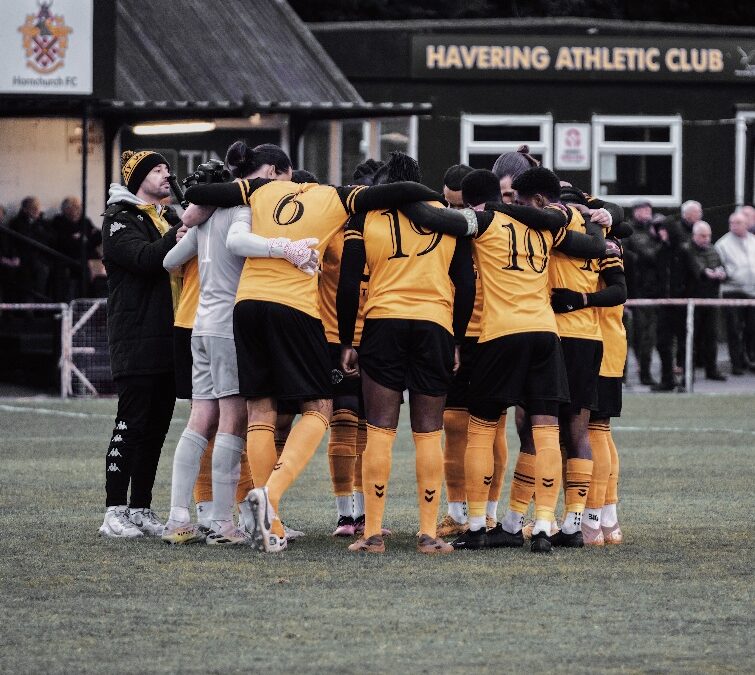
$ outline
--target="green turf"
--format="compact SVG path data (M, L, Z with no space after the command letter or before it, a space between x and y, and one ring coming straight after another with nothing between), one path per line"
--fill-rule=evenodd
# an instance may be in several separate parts
M336 672L595 671L750 671L754 670L752 529L755 427L754 396L629 395L615 435L622 459L620 512L627 544L595 550L562 551L541 557L522 551L463 552L439 558L425 558L412 550L416 519L412 443L404 419L395 448L386 524L394 529L386 556L353 556L328 535L335 521L323 447L283 503L289 522L307 531L307 537L283 555L267 556L249 549L215 550L200 546L170 548L155 539L125 543L96 537L103 509L104 452L112 424L114 401L0 400L0 571L3 638L0 642L0 672L161 672L320 671ZM182 427L174 423L158 473L154 507L166 514L173 447ZM19 406L91 415L83 417L21 412ZM175 417L186 418L186 405L179 405ZM509 428L509 447L518 447Z

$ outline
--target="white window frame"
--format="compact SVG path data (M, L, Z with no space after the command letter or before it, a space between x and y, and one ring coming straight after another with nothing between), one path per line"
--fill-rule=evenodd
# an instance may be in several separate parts
M592 193L623 206L628 206L641 199L649 199L656 207L672 207L681 205L682 185L682 119L680 115L670 116L614 116L592 115L592 178L591 187ZM618 155L644 155L671 156L671 195L622 195L606 194L601 190L600 171L600 156L604 153ZM670 133L668 142L655 142L605 141L605 129L609 126L668 127Z
M542 165L551 169L553 160L553 119L551 114L541 115L483 115L461 114L461 138L460 155L462 163L469 163L470 154L489 154L495 157L503 153L516 151L524 142L520 141L474 141L474 126L526 126L539 127L540 133L540 141L526 142L530 149L530 154L539 154L543 157Z
M755 111L739 111L736 116L735 159L735 201L738 206L742 206L745 202L752 203L755 199L755 186L751 186L753 191L750 195L746 195L747 187L745 184L746 176L747 134L747 124L750 122L755 122Z

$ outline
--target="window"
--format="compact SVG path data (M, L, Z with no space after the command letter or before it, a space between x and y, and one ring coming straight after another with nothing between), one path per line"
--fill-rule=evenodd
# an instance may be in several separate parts
M461 161L475 168L491 169L498 156L505 152L516 151L523 143L530 147L530 154L547 167L552 167L552 149L553 127L552 116L548 114L519 116L503 115L462 115L461 126Z
M681 202L681 186L682 128L680 116L649 117L637 116L593 116L593 149L592 192L621 205L629 205L641 198L649 198L654 206L667 207L678 206Z
M300 155L303 159L303 167L315 173L321 181L336 185L348 183L352 178L355 166L369 158L386 160L391 151L400 150L417 159L417 117L413 116L390 118L359 120L340 120L311 122L300 141Z

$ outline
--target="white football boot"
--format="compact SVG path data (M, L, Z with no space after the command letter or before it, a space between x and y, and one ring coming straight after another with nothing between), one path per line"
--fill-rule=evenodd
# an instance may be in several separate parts
M128 508L125 506L114 506L108 507L102 524L99 530L100 535L111 538L129 538L131 539L144 537L144 533L131 522L128 517Z

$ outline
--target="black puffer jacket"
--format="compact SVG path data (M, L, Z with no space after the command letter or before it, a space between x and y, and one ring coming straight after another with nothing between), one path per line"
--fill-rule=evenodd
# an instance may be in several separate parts
M173 372L173 310L170 278L162 264L165 254L176 244L176 232L180 223L172 226L162 237L147 214L132 203L118 202L110 206L105 213L102 230L103 242L103 259L107 273L108 289L108 336L112 374L114 378L130 375L145 375Z

